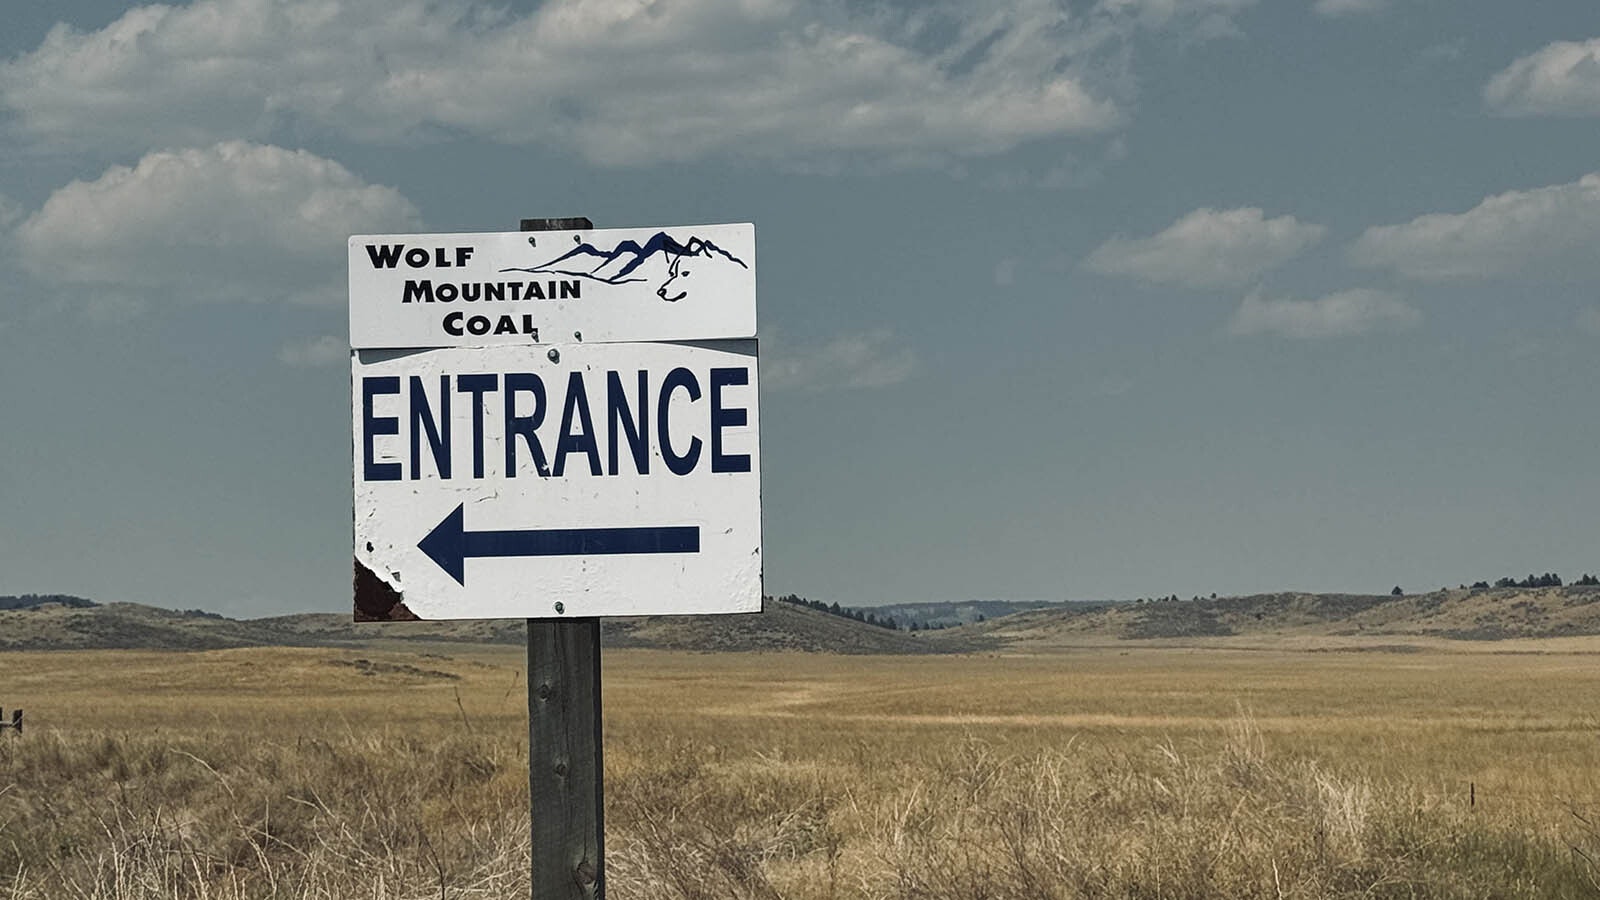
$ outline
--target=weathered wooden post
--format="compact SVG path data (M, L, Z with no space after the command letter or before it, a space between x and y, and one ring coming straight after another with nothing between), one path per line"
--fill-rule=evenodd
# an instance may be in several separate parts
M604 851L600 625L598 617L567 620L529 619L528 656L531 824L532 834L532 897L536 900L572 900L604 897Z
M599 617L570 619L528 619L527 678L529 721L529 776L532 844L532 900L584 900L604 897L604 857L600 621ZM586 218L521 219L521 231L588 230L595 226Z

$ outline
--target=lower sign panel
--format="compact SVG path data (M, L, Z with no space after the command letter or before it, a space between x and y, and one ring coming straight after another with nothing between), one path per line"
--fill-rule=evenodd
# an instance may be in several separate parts
M414 352L358 351L352 361L356 619L435 619L647 615L754 611L760 609L761 557L757 360L754 340L698 344L649 343L440 349Z

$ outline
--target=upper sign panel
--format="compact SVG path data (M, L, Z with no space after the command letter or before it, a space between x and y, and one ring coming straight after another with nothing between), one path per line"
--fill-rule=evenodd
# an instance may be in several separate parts
M395 349L584 342L664 341L745 338L756 336L754 227L751 223L632 229L448 234L360 235L349 238L350 337L352 349Z

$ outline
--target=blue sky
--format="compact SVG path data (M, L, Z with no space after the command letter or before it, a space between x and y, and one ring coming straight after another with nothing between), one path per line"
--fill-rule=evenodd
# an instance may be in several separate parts
M852 605L981 597L1057 600L1276 590L1423 590L1502 575L1600 570L1600 366L1600 20L1589 0L1519 4L1478 0L1124 0L864 4L786 0L595 0L494 5L463 0L218 0L143 7L78 0L8 10L0 66L0 593L61 592L247 615L349 608L350 461L344 249L348 233L514 230L521 216L587 215L600 227L754 221L759 249L766 589Z

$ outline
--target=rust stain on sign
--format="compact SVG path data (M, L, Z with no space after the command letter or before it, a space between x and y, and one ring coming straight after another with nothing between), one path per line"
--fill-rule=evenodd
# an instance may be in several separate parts
M369 621L387 621L420 620L404 603L402 594L381 579L359 560L354 559L354 620L358 622Z

